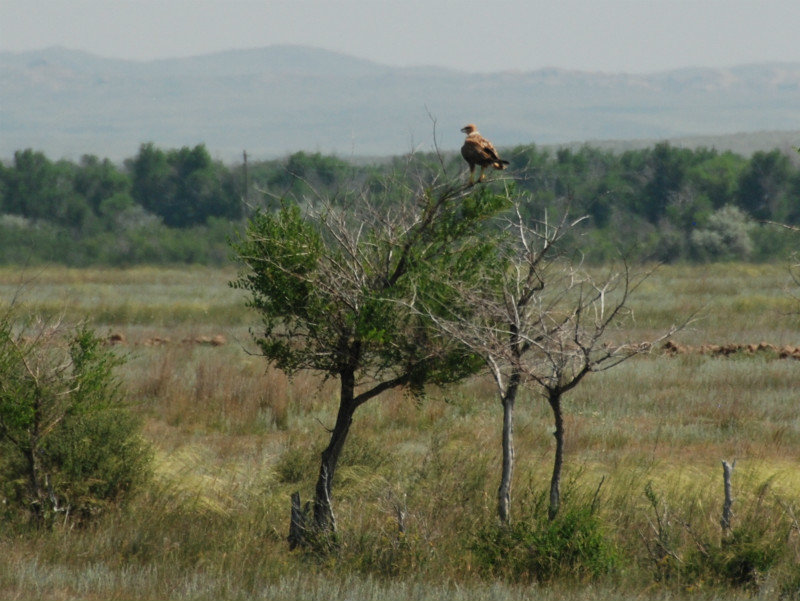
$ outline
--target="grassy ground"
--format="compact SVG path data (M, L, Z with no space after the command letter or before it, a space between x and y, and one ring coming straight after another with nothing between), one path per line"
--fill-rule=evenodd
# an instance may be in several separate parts
M287 550L289 494L297 489L305 500L312 494L318 458L335 415L335 386L303 374L290 381L255 357L248 327L258 322L227 284L234 272L202 269L73 270L50 268L34 272L0 269L0 299L15 298L22 314L65 314L68 320L88 319L101 334L120 334L125 341L116 348L128 361L119 371L129 399L144 420L144 434L156 450L154 482L127 506L86 528L59 528L44 534L11 529L0 534L0 598L41 599L504 599L575 599L774 598L787 589L800 562L800 413L797 394L800 361L765 352L724 357L695 354L669 356L657 351L590 377L566 398L565 509L594 505L602 534L614 556L613 566L597 579L572 566L547 583L488 572L475 543L477 532L492 528L500 458L500 407L486 378L436 392L419 405L399 392L390 392L358 409L334 488L334 507L340 530L339 552L324 558ZM791 280L783 266L732 265L662 267L635 292L632 302L634 320L615 336L642 339L695 315L695 320L675 338L683 345L768 342L777 346L800 345L799 305L789 294ZM516 426L517 460L511 516L522 523L539 520L552 458L551 420L546 403L529 391L519 400ZM746 587L731 588L716 568L696 575L691 570L745 548L726 546L720 535L723 459L734 461L734 524L757 539L745 551L767 544L781 552L773 567ZM398 533L398 512L405 513L405 533Z

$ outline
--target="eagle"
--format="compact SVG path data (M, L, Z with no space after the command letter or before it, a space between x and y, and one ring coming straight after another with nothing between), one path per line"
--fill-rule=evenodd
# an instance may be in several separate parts
M461 150L461 154L469 166L470 173L469 180L469 185L474 184L474 173L476 164L480 166L481 170L478 182L481 182L484 178L484 167L490 166L499 170L505 169L509 162L500 158L492 143L481 135L474 124L468 124L460 130L467 135Z

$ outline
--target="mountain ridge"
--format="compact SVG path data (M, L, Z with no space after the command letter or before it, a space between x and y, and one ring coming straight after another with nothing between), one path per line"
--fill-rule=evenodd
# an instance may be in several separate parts
M800 123L800 63L758 63L721 69L697 67L645 74L601 73L550 68L520 72L471 73L437 66L396 67L316 48L283 45L243 50L230 50L193 57L139 61L99 57L89 53L57 47L22 53L0 52L0 158L10 157L16 149L32 147L53 156L73 158L88 153L119 159L134 155L140 144L151 141L166 148L204 143L214 155L229 161L245 149L256 158L272 158L300 150L359 156L403 154L413 150L454 149L461 144L460 126L472 120L499 146L570 143L581 140L666 139L796 129Z

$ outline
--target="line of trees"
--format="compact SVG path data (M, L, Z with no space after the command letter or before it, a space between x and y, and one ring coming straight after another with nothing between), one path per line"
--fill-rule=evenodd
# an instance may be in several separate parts
M51 161L42 153L30 149L16 152L10 165L0 167L0 263L56 262L79 266L92 264L123 265L139 263L223 263L228 257L226 241L244 215L236 178L229 168L212 159L204 146L165 151L145 143L136 156L120 167L108 160L87 154L77 164L69 161Z
M255 207L277 208L282 198L328 197L334 205L351 190L362 188L381 193L385 207L403 201L401 195L383 188L389 174L407 171L442 167L451 178L465 168L459 157L419 154L371 164L344 161L334 156L299 152L280 160L225 165L213 159L203 145L166 150L144 143L135 156L120 165L88 154L75 163L67 160L51 161L43 153L28 149L16 152L13 159L0 167L0 263L51 261L73 265L150 263L223 263L229 259L225 242ZM762 226L764 221L800 226L800 163L796 153L757 152L749 158L710 149L689 150L662 143L650 148L617 153L590 147L552 151L531 145L518 147L503 154L512 162L506 176L531 198L521 209L523 217L533 221L545 210L557 216L563 198L569 198L575 214L589 216L576 231L575 244L582 243L586 259L597 262L611 259L622 245L633 258L662 261L767 260L785 256L792 243L790 232Z
M553 153L533 147L518 148L512 155L512 170L524 173L518 185L533 193L534 211L553 206L561 196L569 196L577 213L588 215L597 255L612 256L617 246L638 245L641 255L661 261L748 259L762 260L783 256L792 243L790 236L777 236L774 229L756 227L761 220L797 225L800 219L800 164L795 153L777 150L756 152L748 159L734 153L702 148L691 150L660 143L651 148L616 154L587 146L575 151L563 149Z

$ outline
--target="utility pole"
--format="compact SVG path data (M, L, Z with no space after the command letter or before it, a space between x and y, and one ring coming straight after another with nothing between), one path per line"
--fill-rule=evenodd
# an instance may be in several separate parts
M248 158L246 150L243 150L243 177L244 189L242 197L242 202L246 213L249 206L249 183L248 162Z

